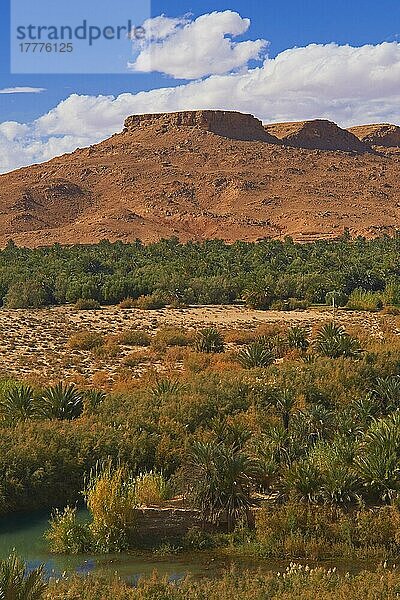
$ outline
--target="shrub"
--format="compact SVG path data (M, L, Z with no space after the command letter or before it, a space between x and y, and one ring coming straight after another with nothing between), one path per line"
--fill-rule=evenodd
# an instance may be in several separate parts
M85 351L92 350L99 347L103 345L105 340L101 334L94 332L86 331L82 331L72 335L68 340L68 344L72 349Z
M29 280L14 283L11 285L4 299L4 304L6 308L14 309L29 308L39 308L51 304L53 300L49 287L45 284L39 281L27 279Z
M161 473L151 472L139 474L135 479L134 485L136 501L140 506L147 506L159 504L166 500L170 499L172 495L170 485Z
M160 398L164 396L177 394L183 390L183 386L179 382L178 380L173 380L165 378L161 379L157 379L156 384L151 387L151 393L154 398Z
M130 309L135 308L136 304L136 300L132 298L124 298L119 304L119 308L124 309Z
M353 291L350 295L347 305L347 307L353 310L357 310L374 311L379 310L383 307L382 294L379 292L366 291L362 289L358 288Z
M400 315L400 308L396 306L392 306L388 305L390 306L385 306L382 310L382 314L388 315L392 315L396 316Z
M305 350L308 348L309 344L307 332L303 327L298 326L294 326L289 328L287 332L287 339L289 347L296 349Z
M157 348L162 349L171 346L185 347L190 345L193 341L193 334L187 332L185 329L181 328L168 326L162 328L157 331L152 341L152 345Z
M309 303L305 300L300 300L295 298L291 298L286 300L277 300L272 303L270 307L271 310L282 311L289 311L304 310L309 307Z
M223 338L221 334L216 328L212 327L208 327L200 331L196 334L194 345L197 352L206 353L220 353L224 352L224 343Z
M153 294L140 296L135 302L135 307L144 310L156 310L164 308L166 305L165 299L158 292L154 292Z
M142 330L134 329L129 329L117 334L116 339L118 343L127 346L140 346L142 347L149 346L151 342L151 335L147 332Z
M101 309L101 305L98 301L94 299L89 299L81 298L76 301L75 305L75 309L81 311L99 310Z
M50 520L50 529L45 533L45 537L49 545L50 552L58 554L77 554L86 552L90 549L92 542L88 525L79 523L77 519L77 508L66 507L63 511L55 510Z
M135 537L137 514L137 504L135 488L135 480L131 473L124 467L120 466L114 469L109 463L99 467L91 473L86 483L84 492L87 505L92 517L89 527L96 549L102 552L121 551L130 547Z
M10 422L25 421L39 416L40 412L38 403L33 389L29 386L21 384L23 385L14 385L6 391L3 398L0 402L0 411L6 420Z
M243 298L247 306L252 309L257 310L268 310L270 307L273 300L273 293L268 288L263 290L245 290L243 294Z
M147 362L150 360L151 356L148 351L140 351L138 352L132 352L126 356L124 358L122 362L123 365L130 368L133 368L139 365Z
M349 357L358 357L362 351L358 340L346 333L344 329L332 322L322 326L318 332L315 341L315 348L318 353L331 358L338 358L342 356Z

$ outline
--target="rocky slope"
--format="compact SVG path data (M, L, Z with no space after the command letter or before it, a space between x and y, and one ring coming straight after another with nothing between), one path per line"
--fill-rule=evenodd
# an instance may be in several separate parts
M353 135L326 121L265 126L251 115L218 111L196 111L180 113L136 116L127 118L124 130L101 143L54 159L45 164L32 166L0 176L0 244L4 245L10 237L22 245L33 246L55 243L91 243L103 239L130 241L139 238L145 242L175 235L182 240L199 240L218 237L227 240L255 240L268 236L280 238L288 234L299 240L337 237L348 227L353 234L371 236L393 232L400 227L400 195L398 184L400 173L400 155L388 148L383 152L377 151Z
M264 126L267 132L275 136L286 145L299 148L328 150L333 151L338 150L357 153L370 152L371 148L350 131L344 130L339 127L334 123L326 120L313 120L309 121L286 123L281 123Z
M395 125L387 124L374 124L372 125L368 125L352 127L348 131L353 134L366 144L379 147L400 148L400 127Z

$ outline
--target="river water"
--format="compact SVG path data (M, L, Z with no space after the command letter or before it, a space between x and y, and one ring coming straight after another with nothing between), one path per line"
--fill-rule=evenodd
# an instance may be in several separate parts
M151 575L154 571L173 580L180 579L189 574L195 577L216 577L232 567L242 570L249 570L269 572L283 571L291 561L280 561L264 559L231 558L211 552L184 553L175 555L158 556L150 552L135 551L113 555L87 555L69 556L49 554L44 536L49 524L49 512L41 512L15 515L0 519L0 559L6 558L13 550L28 563L30 569L43 563L48 577L59 577L63 572L85 574L92 572L111 573L115 572L128 581L135 582L139 577ZM337 566L340 571L356 572L365 569L375 570L377 565L360 561L330 561L322 563L326 568ZM81 511L80 518L85 519L85 512ZM316 566L309 561L310 566Z

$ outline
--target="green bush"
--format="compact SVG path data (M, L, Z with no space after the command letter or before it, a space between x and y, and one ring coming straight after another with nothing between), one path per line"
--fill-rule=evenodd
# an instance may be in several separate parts
M116 339L118 343L123 345L130 346L139 346L144 347L150 345L152 339L150 334L146 331L135 329L130 329L121 332L117 334Z
M99 310L101 309L101 305L98 301L94 299L89 299L81 298L76 301L75 305L75 309L80 311Z
M63 511L55 510L50 520L50 528L45 532L45 537L48 543L50 552L57 554L78 554L86 552L90 550L93 544L88 526L77 521L77 508L66 507Z

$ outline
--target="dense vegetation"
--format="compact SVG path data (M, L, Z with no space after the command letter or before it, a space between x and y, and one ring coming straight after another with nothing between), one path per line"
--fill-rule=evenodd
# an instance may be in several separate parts
M390 600L398 598L400 586L400 576L398 570L383 566L375 572L362 572L356 575L338 573L336 569L312 568L303 565L292 563L281 573L240 573L232 571L217 579L199 581L187 579L173 583L154 574L150 579L140 579L133 587L115 576L104 578L96 576L63 578L48 582L44 581L42 568L38 568L29 573L24 563L13 555L8 560L0 561L0 595L7 600L86 600L221 600L308 600L316 597L322 600L360 599L365 600Z
M210 549L222 553L286 559L339 557L383 559L396 557L400 549L400 267L398 262L400 238L369 241L344 239L299 246L290 240L228 245L218 241L181 245L173 239L148 246L106 242L87 247L20 249L10 243L0 254L0 294L6 307L42 306L75 302L78 309L97 310L103 303L121 303L121 308L155 308L169 304L246 302L248 306L264 309L299 308L320 302L376 312L357 326L343 328L340 309L333 314L334 320L313 328L276 324L255 329L222 331L212 326L198 331L174 327L123 329L109 336L90 331L76 331L67 342L73 351L101 356L131 346L116 379L94 389L69 382L39 382L33 377L19 381L5 377L0 381L0 515L39 508L55 509L47 537L52 552L114 552L138 546L137 529L140 507L183 495L185 506L197 508L207 528L195 527L178 539L158 539L158 552ZM297 598L398 597L400 580L396 570L344 578L333 572L292 567L284 576L242 577L233 574L212 582L184 582L178 586L154 579L131 589L121 581L74 578L51 583L44 590L40 568L29 577L24 565L14 556L0 567L0 594L7 598L6 584L15 585L10 597L27 599L30 585L33 599L161 598ZM76 516L76 503L86 502L91 520L83 525ZM154 366L136 371L144 356Z
M177 343L175 359L183 360L181 375L158 375L153 371L117 383L108 393L59 384L43 389L20 382L3 381L0 391L1 434L0 441L0 495L2 513L45 507L65 507L85 498L94 520L87 530L75 522L74 508L59 512L54 521L51 540L54 551L119 550L135 545L136 507L146 503L145 497L161 501L169 494L184 494L187 504L199 509L205 521L223 526L227 533L212 538L195 533L179 543L194 548L232 545L263 556L285 557L368 556L394 556L400 545L400 479L398 467L400 456L400 340L397 331L397 317L381 317L381 330L372 336L365 327L347 331L331 321L312 332L299 327L266 326L260 331L231 331L223 335L212 327L192 336L192 347L181 346L184 330L168 331L168 339ZM253 523L252 508L256 491L271 496ZM134 340L152 344L157 335L141 337L135 329ZM163 347L160 351L171 361L170 348ZM235 339L240 350L227 348ZM74 531L72 538L64 537L65 531Z
M131 244L102 242L96 245L63 247L59 245L32 250L17 247L11 242L0 254L0 299L9 307L40 306L69 303L85 300L107 304L115 304L128 299L139 302L139 306L156 308L166 303L226 304L245 297L249 305L263 308L294 308L304 306L308 303L325 303L328 293L331 304L333 294L338 304L349 302L350 307L374 309L386 304L400 304L400 237L386 237L370 241L363 239L350 240L345 236L336 242L319 241L311 244L295 244L290 238L283 242L267 240L251 244L240 242L228 245L221 241L180 244L174 238L145 246L138 241Z

